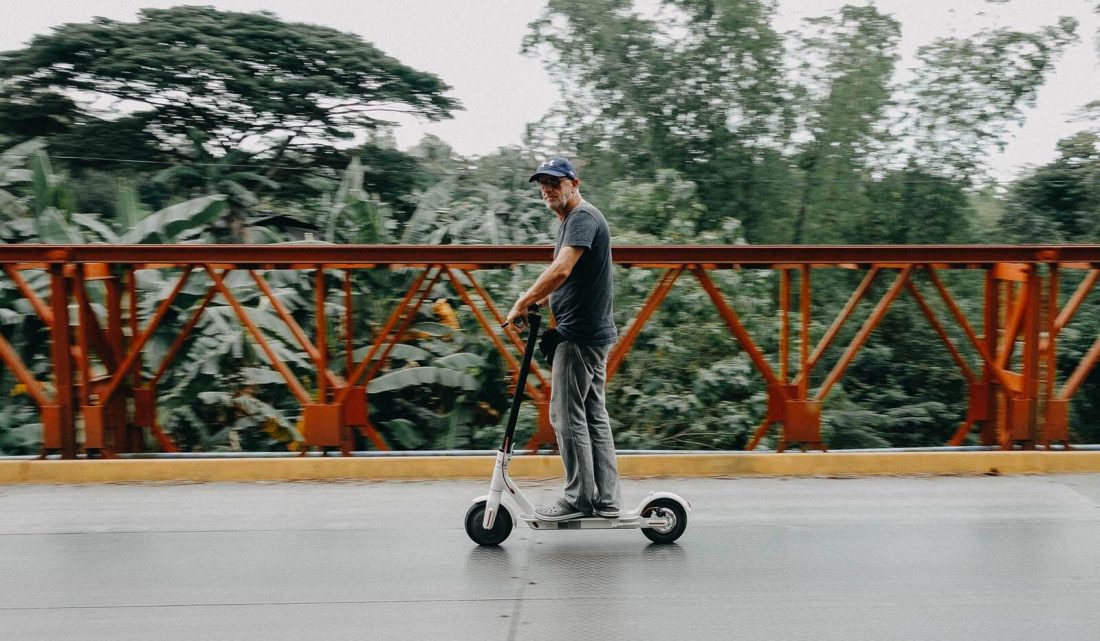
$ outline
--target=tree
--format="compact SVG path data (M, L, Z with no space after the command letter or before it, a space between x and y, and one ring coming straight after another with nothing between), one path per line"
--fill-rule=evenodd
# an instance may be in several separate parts
M695 184L708 216L697 221L699 231L720 229L728 217L742 220L750 239L758 240L758 231L772 228L788 209L783 184L789 177L779 153L791 134L790 92L783 74L783 41L769 23L776 7L768 0L665 0L652 9L641 10L628 0L575 1L552 0L525 40L525 51L545 54L548 69L563 87L563 108L532 128L532 144L540 151L569 150L585 161L580 170L590 195L607 203L606 186L625 177L652 181L660 169L673 169Z
M976 216L965 189L956 181L924 171L914 164L904 170L891 172L879 180L866 184L867 195L873 205L860 217L847 220L842 232L846 241L859 244L942 244L971 242L971 222Z
M911 135L916 142L915 153L925 167L939 167L941 173L968 180L984 172L983 159L991 148L1003 148L1010 127L1024 120L1024 109L1034 103L1038 91L1062 50L1076 40L1077 20L1063 16L1057 23L1030 33L1003 29L981 32L968 38L941 38L917 51L921 64L917 69L909 104L909 121L902 134Z
M1055 161L1034 170L1016 181L1012 187L1000 225L1011 241L1024 243L1083 242L1100 242L1100 134L1084 131L1058 142L1059 157Z
M631 230L648 236L644 242L662 242L690 243L697 241L697 222L706 215L706 208L698 201L696 187L693 183L683 180L676 171L667 169L658 171L655 182L625 180L612 183L610 190L613 195L607 207L613 229ZM628 233L616 233L616 244L626 244L631 242Z
M281 22L274 14L222 12L210 7L182 7L142 10L135 24L98 18L87 24L65 24L48 35L36 36L26 48L0 54L0 132L18 135L18 123L35 122L35 133L52 134L62 129L80 137L87 127L131 132L136 123L153 147L177 151L186 148L186 134L192 129L204 132L212 149L226 154L242 146L256 154L277 159L290 150L305 150L334 145L381 126L383 113L405 113L436 120L448 117L459 103L443 94L450 88L436 76L407 67L355 35L316 25Z
M853 242L844 236L845 227L861 229L861 224L845 225L850 221L866 218L873 207L865 192L865 181L871 153L885 136L883 122L890 105L897 44L900 39L900 23L872 7L844 6L838 18L824 17L808 21L811 29L798 45L805 79L798 94L802 128L810 138L800 149L796 160L803 177L790 243L800 244L811 238L817 243Z

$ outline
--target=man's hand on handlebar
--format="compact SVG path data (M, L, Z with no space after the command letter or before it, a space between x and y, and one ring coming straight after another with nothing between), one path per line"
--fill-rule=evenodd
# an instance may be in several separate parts
M538 312L539 308L539 304L533 304L525 309L515 306L510 310L502 327L506 328L510 325L518 329L522 328L528 324L528 314Z

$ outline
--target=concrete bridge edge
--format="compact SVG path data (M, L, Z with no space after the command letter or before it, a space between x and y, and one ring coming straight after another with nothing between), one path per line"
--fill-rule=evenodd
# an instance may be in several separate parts
M163 482L223 482L364 480L377 481L410 480L490 479L494 458L490 456L403 456L395 457L337 457L146 459L84 460L0 460L0 485L23 484L81 484ZM846 452L634 454L619 457L620 475L625 478L672 477L834 476L839 477L877 476L1084 473L1100 472L1100 451L985 451L981 452ZM510 473L516 479L554 479L563 476L558 455L518 455L511 460Z

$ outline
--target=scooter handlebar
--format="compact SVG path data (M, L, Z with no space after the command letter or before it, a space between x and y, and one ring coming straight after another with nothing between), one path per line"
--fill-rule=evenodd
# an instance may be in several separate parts
M536 303L529 305L527 310L529 315L532 314L539 314L540 306ZM519 328L523 326L522 317L517 317L512 323L515 327ZM503 329L508 327L509 323L507 321L501 325L502 330Z

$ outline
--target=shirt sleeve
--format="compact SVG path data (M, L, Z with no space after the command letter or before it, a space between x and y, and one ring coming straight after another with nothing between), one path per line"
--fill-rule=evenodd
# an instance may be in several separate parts
M565 222L564 236L562 246L568 246L579 247L587 249L591 248L598 230L598 225L594 217L586 211L579 211L569 217Z

